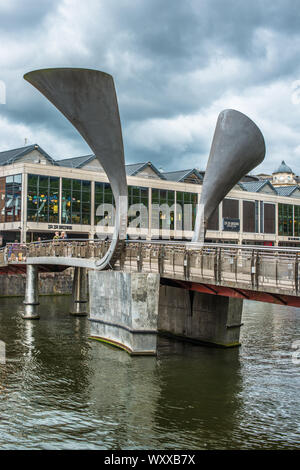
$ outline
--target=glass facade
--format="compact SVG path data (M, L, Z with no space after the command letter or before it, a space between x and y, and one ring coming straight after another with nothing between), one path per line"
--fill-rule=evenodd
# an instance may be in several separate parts
M80 180L68 178L61 178L62 193L60 209L60 177L30 174L27 177L27 221L41 223L91 225L91 200L92 182L87 180ZM149 194L151 190L152 212L151 228L154 229L194 231L197 208L198 194L188 192L136 186L128 186L128 227L149 229ZM248 200L242 200L243 223L241 229L245 233L255 233L276 234L276 216L277 204L271 202ZM0 223L13 222L21 222L22 188L22 174L0 177ZM95 225L99 224L113 227L115 223L115 206L113 194L110 184L105 182L95 182L95 203L94 207ZM300 237L300 206L279 202L278 207L278 236ZM238 199L225 198L222 203L222 218L239 219L240 215L239 211L240 203ZM212 215L208 222L208 230L221 230L219 223L220 205Z
M293 206L288 204L283 204L279 203L278 206L278 233L279 235L288 236L293 236Z
M28 181L27 204L27 220L32 222L57 223L59 222L59 178L47 176L28 174Z
M114 198L111 187L109 183L95 182L95 225L99 224L109 226L114 226L114 215L115 205Z
M264 223L263 230L264 228L264 233L271 234L275 234L275 204L264 203L264 207L263 222Z
M194 230L196 217L197 213L197 207L198 197L197 193L181 192L176 192L177 217L176 224L176 230L183 230L190 231Z
M174 230L175 212L175 191L160 189L152 188L152 220L151 224L153 229L159 229Z
M216 210L213 213L208 220L207 229L210 230L219 230L219 205Z
M128 186L128 209L129 207L128 216L128 226L132 227L141 228L148 228L149 224L148 213L149 208L148 197L149 190L146 187Z
M62 208L61 221L65 224L76 224L89 225L91 222L91 181L63 178L62 179Z
M258 220L259 222L258 215L258 201L243 201L243 232L250 233L258 233Z
M21 220L21 204L22 182L22 174L3 177L0 178L0 222L15 222Z
M294 236L300 237L300 206L294 206Z
M238 200L230 199L224 199L223 202L223 218L239 219L239 202Z

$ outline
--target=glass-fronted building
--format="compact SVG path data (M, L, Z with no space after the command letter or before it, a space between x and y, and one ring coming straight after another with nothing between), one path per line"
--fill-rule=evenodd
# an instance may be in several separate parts
M69 159L58 164L36 145L32 152L32 158L27 155L26 160L18 159L14 162L0 166L0 238L1 244L16 240L24 242L35 240L39 237L47 239L53 237L55 231L66 231L69 238L83 238L108 237L112 236L115 219L115 208L112 190L105 174L96 159L78 167L68 166ZM128 165L128 235L135 238L154 239L167 238L181 240L190 240L193 234L202 185L199 170L194 175L191 169L188 173L188 179L178 181L170 180L158 171L151 163ZM266 192L245 190L238 184L224 199L209 220L207 235L207 240L213 242L286 245L300 245L300 189L288 197L279 195L273 187Z

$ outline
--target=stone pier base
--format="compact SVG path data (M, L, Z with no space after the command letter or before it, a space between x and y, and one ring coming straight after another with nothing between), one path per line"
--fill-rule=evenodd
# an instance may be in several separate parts
M89 271L90 324L90 337L119 347L134 355L156 355L159 292L160 277L158 274L128 273L113 271Z
M201 293L168 286L160 286L160 292L159 307L158 330L163 333L185 339L204 344L222 347L232 347L241 345L239 341L243 302L243 299L232 298Z

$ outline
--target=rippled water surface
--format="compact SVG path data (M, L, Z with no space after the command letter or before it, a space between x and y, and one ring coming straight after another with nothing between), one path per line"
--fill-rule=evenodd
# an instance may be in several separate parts
M300 432L299 379L300 357L292 346L300 337L300 309L283 307L255 302L244 302L241 348L229 350L206 348L160 338L158 357L131 357L122 351L88 339L89 323L87 319L71 317L68 313L69 297L40 297L40 321L21 320L22 298L0 299L0 339L6 343L6 364L0 364L0 449L7 449L281 449L299 449Z

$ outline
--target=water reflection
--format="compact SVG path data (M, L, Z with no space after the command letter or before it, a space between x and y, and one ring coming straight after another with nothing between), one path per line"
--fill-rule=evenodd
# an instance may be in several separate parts
M256 303L245 302L243 315L242 348L225 350L200 347L159 338L159 357L140 357L132 358L123 351L88 339L89 323L87 319L68 315L69 297L40 297L40 321L24 321L20 316L21 298L0 299L0 339L6 342L7 363L0 366L0 448L5 449L176 449L297 448L299 440L299 365L293 364L291 343L299 338L300 315L298 309Z

